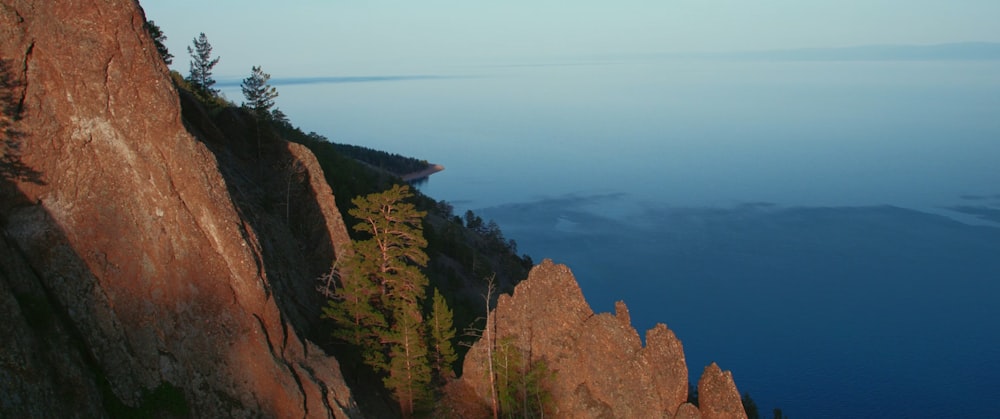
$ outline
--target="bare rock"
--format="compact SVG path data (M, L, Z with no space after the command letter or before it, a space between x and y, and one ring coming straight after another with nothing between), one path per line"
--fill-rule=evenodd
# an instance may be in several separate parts
M702 417L698 407L690 403L685 403L681 405L673 419L701 419Z
M476 392L469 380L453 380L446 385L443 392L443 398L436 408L433 417L446 418L479 419L493 418L492 413L489 395L484 396Z
M656 350L648 350L643 352L645 364L651 369L650 375L652 382L650 387L656 391L655 395L660 399L660 403L665 406L677 406L685 402L688 397L688 370L681 341L676 337L673 331L663 324L658 324L653 328L646 332L646 342L647 348L656 348Z
M335 360L298 335L284 301L294 299L293 293L276 294L264 256L267 252L255 228L235 206L215 155L189 134L182 123L179 103L166 69L144 29L145 18L134 0L109 0L101 2L0 0L0 56L3 60L5 145L16 145L0 181L0 220L9 259L27 269L0 275L4 296L0 303L11 332L20 335L16 344L0 344L0 377L21 377L40 371L38 382L10 388L0 401L0 417L33 402L34 390L47 394L80 384L80 396L91 404L48 403L36 406L29 416L87 416L107 405L142 408L153 390L178 388L191 416L346 417L358 414ZM338 247L347 234L314 158L292 145L291 151L303 164L320 211L308 216L326 230L317 246ZM60 366L58 371L43 366L51 360ZM299 278L311 289L311 278ZM52 317L36 323L36 315Z
M501 296L493 313L495 340L501 342L510 341L533 360L544 360L556 374L548 388L553 400L553 414L557 417L672 417L687 398L687 370L681 343L665 325L659 325L647 333L647 342L644 348L637 332L631 325L627 307L622 302L616 303L616 314L594 313L585 300L577 282L568 268L546 260L532 270L527 280L518 284L511 296ZM482 339L470 349L465 361L463 376L455 386L476 395L480 406L490 406L489 372L487 339Z
M699 406L702 419L746 419L747 415L743 407L739 391L737 389L731 372L721 370L717 364L713 363L705 368L698 384Z

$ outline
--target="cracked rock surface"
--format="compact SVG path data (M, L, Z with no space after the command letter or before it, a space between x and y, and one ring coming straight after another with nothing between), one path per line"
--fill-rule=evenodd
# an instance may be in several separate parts
M336 360L302 336L293 320L304 317L294 303L302 290L289 285L298 281L311 290L311 272L289 274L262 259L264 240L234 203L216 155L184 129L177 91L144 28L144 15L134 0L78 1L0 0L0 59L2 63L3 152L0 170L0 334L0 417L103 417L111 409L162 409L167 413L180 411L157 403L164 394L194 417L351 417L359 414ZM316 225L331 257L348 237L329 190L314 183ZM301 162L309 179L324 179L311 153L297 148L287 152Z
M646 332L645 346L630 321L630 315L624 302L616 302L616 313L593 313L569 267L546 260L531 270L527 279L516 286L513 295L501 295L491 316L497 345L513 344L533 362L543 359L555 376L546 384L552 401L548 414L569 418L644 418L665 417L746 419L731 372L724 373L713 362L698 385L700 408L688 403L688 371L681 341L662 323ZM464 361L462 378L448 385L446 390L451 413L463 417L491 417L487 339L480 339L469 351Z

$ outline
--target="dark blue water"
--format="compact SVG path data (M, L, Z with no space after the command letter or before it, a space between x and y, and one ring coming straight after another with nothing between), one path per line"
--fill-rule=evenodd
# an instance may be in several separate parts
M572 267L594 309L611 312L613 300L627 301L635 324L642 331L661 321L675 330L683 342L694 381L712 360L733 372L740 390L749 392L763 409L778 406L794 417L991 417L1000 393L1000 383L991 378L1000 372L1000 311L996 303L1000 288L1000 229L963 224L941 216L893 207L791 208L757 205L722 208L679 208L651 206L626 218L604 217L593 211L604 203L612 204L628 196L572 196L490 208L481 212L500 221L507 233L533 255L545 254Z
M776 406L792 417L992 417L1000 397L1000 203L1000 62L809 62L634 60L503 67L446 67L426 78L379 82L279 86L279 105L296 123L334 139L428 159L448 167L420 188L430 195L496 220L525 253L570 265L595 310L610 311L615 300L625 300L640 331L663 321L683 340L693 380L712 360L733 372L740 390L749 392L765 412Z

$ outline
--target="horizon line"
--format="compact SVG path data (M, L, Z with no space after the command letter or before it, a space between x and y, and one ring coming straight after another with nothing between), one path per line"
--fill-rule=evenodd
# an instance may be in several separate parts
M269 83L274 86L289 85L320 84L372 83L381 82L427 80L466 78L469 76L427 75L389 75L387 76L316 76L294 77L281 77L269 79ZM222 87L239 87L243 79L231 79L227 76L225 79L217 81L216 85Z

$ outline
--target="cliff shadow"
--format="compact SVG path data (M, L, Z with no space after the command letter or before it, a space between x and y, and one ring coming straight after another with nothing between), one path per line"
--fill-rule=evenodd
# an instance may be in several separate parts
M83 256L72 246L66 232L43 204L30 201L9 178L0 178L0 196L5 204L0 209L0 315L4 319L0 326L4 341L0 346L0 360L17 360L13 363L0 361L0 417L185 417L191 414L190 392L162 378L159 384L140 383L134 372L134 358L118 344L126 339L121 335L107 335L101 325L119 324L131 330L142 328L131 319L118 318L112 313L103 288Z
M22 145L31 140L30 132L21 128L21 121L26 117L24 104L27 87L25 69L16 69L14 59L0 59L0 319L0 335L4 336L0 349L0 417L15 417L185 415L188 411L188 403L180 389L163 381L155 391L137 384L128 368L120 368L123 357L120 346L102 347L100 343L118 340L119 336L103 336L100 325L119 322L110 312L99 283L84 257L70 243L67 233L47 208L24 187L46 185L44 174L21 160Z
M337 257L332 238L326 226L326 217L310 181L315 174L306 169L299 158L292 152L290 144L276 135L265 122L259 122L246 111L233 107L209 109L188 92L178 88L185 125L190 133L214 154L231 199L253 237L245 237L251 243L255 237L259 246L257 257L258 271L267 281L270 293L284 317L293 327L299 336L328 347L332 327L320 318L326 300L316 289L317 279L328 271Z
M44 184L42 173L23 163L21 159L21 145L26 135L17 126L23 115L23 107L24 95L26 84L13 72L13 59L0 59L0 109L0 137L0 178L5 180ZM5 191L8 185L4 187Z
M97 363L87 350L81 335L53 292L44 282L44 268L34 264L48 252L59 251L51 246L44 253L26 249L22 239L34 232L59 240L65 240L65 235L42 206L32 202L20 189L19 182L44 184L41 173L21 161L21 145L28 135L18 127L24 113L23 101L26 84L13 68L14 60L2 58L0 62L0 315L4 320L0 325L4 343L0 345L0 359L19 361L15 364L0 361L0 416L44 416L68 414L100 414L101 397L96 391L99 374L95 374ZM64 259L66 266L85 266L81 257L70 249L64 249ZM65 406L75 406L75 410L62 412L50 403L53 396L64 401Z

